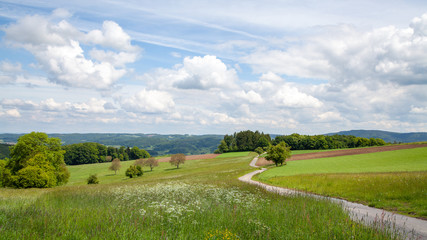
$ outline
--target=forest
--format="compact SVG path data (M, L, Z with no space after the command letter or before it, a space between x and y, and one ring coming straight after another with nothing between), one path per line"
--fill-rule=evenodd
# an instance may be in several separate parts
M350 148L374 146L381 146L386 144L386 142L379 138L369 138L357 137L350 135L334 135L330 136L320 135L301 135L296 133L289 135L282 135L277 136L272 140L269 134L261 133L257 131L253 132L249 130L231 134L233 135L225 135L224 138L220 143L216 152L218 153L242 151L253 151L258 148L261 148L265 150L271 145L276 145L283 141L293 150L305 150L328 149Z
M114 159L118 158L122 161L132 160L137 159L145 158L149 158L150 154L145 150L139 148L135 146L131 148L122 146L117 148L111 146L107 146L97 143L76 143L78 144L73 144L62 146L62 149L65 150L64 160L67 165L72 165L93 163L110 162Z

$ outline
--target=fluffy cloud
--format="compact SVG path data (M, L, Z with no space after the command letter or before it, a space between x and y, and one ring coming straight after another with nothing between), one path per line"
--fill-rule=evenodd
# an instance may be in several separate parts
M254 104L260 104L264 102L264 101L261 95L253 90L249 90L248 93L242 90L240 91L235 93L234 95L240 98L241 98L249 103Z
M14 73L21 72L22 70L22 65L19 63L14 64L6 61L2 61L1 63L0 61L0 70L1 72Z
M122 51L130 52L139 51L139 48L131 44L131 39L129 35L125 32L123 30L118 24L112 21L104 21L102 28L102 30L91 30L88 34L84 36L84 41L91 43L113 48L117 50Z
M20 63L18 63L14 64L7 61L3 61L1 62L0 63L0 84L7 84L12 83L16 81L16 74L22 71L22 67Z
M192 58L188 57L184 58L183 63L175 66L175 69L159 69L153 74L145 75L145 79L150 82L153 87L166 88L174 87L181 89L198 89L203 90L223 88L235 88L238 79L236 71L232 68L230 69L219 59L215 56L205 55L207 56L201 57L197 56Z
M280 107L283 106L283 107L298 108L317 108L322 106L322 103L317 99L311 96L301 92L295 87L293 87L287 84L285 84L280 87L276 93L272 98L275 104Z
M5 28L6 39L12 46L24 48L33 54L42 68L48 72L51 81L67 86L86 88L106 89L110 87L128 72L125 68L125 64L133 62L137 59L139 52L139 48L131 44L130 38L119 25L113 22L109 21L104 22L102 30L93 30L86 34L78 30L65 20L56 23L45 17L36 15L34 16L27 16L21 19ZM80 43L91 45L98 45L102 47L109 47L117 51L106 51L97 49L93 49L89 55L94 59L87 58ZM65 15L59 11L58 16Z
M296 86L286 82L279 76L270 72L266 74L263 74L258 82L247 83L245 87L252 89L249 93L253 92L253 96L263 96L268 100L267 103L273 103L276 107L297 108L318 108L322 106L322 102L318 99L308 94L303 92Z
M16 118L22 117L21 116L20 112L16 109L11 109L6 111L6 115Z
M163 91L153 90L149 90L143 89L130 98L125 98L120 101L121 107L127 111L131 112L144 113L155 113L170 112L174 108L175 104L172 97L169 93Z
M243 59L246 63L252 64L257 71L262 72L271 71L280 74L305 78L325 79L335 83L346 84L357 81L390 81L401 85L420 84L426 84L427 70L427 59L424 54L427 50L427 13L421 17L414 19L408 28L399 29L393 26L378 28L368 32L362 32L352 27L345 25L324 28L323 33L303 40L300 44L292 46L284 50L277 49L264 51L259 50Z
M115 108L111 106L112 104L102 99L91 98L86 102L71 103L69 102L57 102L52 98L48 98L37 103L29 100L13 99L4 99L0 101L0 105L4 108L12 110L17 109L21 111L36 112L64 112L72 114L74 113L83 114L110 114L115 112Z
M410 111L411 113L420 114L427 114L427 107L419 107L411 106L411 110Z

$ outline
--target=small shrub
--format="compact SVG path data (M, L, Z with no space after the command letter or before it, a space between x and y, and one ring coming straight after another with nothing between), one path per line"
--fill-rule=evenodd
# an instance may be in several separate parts
M93 174L92 176L91 174L87 180L87 184L98 184L99 182L99 181L96 174Z
M131 178L141 176L143 175L143 171L141 167L142 166L137 165L133 165L131 166L127 169L125 174L127 174L125 175Z
M258 155L261 155L264 151L265 150L261 147L259 147L254 150Z

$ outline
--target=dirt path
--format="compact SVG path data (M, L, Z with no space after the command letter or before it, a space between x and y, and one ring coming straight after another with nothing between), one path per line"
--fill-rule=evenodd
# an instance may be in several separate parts
M427 147L427 144L406 144L404 145L394 145L375 147L364 148L350 149L339 150L333 151L329 151L310 153L300 154L294 155L289 159L286 160L288 161L304 160L320 158L333 157L351 155L363 154L379 152L388 151L417 148L423 147ZM255 165L260 166L264 166L273 163L268 161L264 158L260 158Z
M374 223L378 223L390 228L398 230L406 236L406 239L427 239L427 221L398 214L379 209L374 208L340 199L322 196L274 186L268 185L257 181L251 180L253 176L266 170L266 168L263 168L247 174L239 178L239 180L250 184L256 185L265 189L268 191L277 193L281 195L303 195L321 199L325 199L342 205L343 208L349 212L351 218L355 221L359 221L369 226ZM253 163L259 157L255 157L251 163Z

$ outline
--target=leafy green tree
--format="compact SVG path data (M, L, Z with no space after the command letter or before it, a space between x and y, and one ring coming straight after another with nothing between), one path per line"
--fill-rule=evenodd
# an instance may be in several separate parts
M87 180L87 184L99 184L99 182L98 178L96 174L93 174L89 176Z
M6 158L3 160L0 159L0 187L4 185L2 183L3 179L3 174L5 167L6 164L9 159L7 158Z
M229 151L229 149L226 142L224 141L226 140L221 140L220 145L219 144L217 151L218 149L217 153L224 153Z
M61 147L61 140L57 138L49 138L47 134L39 132L33 132L22 136L18 139L17 144L11 147L10 159L6 163L3 170L2 179L3 185L9 187L26 188L35 187L40 188L51 187L67 183L70 176L64 162L64 151Z
M183 154L174 154L170 156L172 157L171 158L170 161L171 165L176 166L178 169L180 164L184 164L186 159L186 156Z
M149 158L150 156L150 155L146 150L142 149L140 149L136 146L133 147L133 148L129 150L129 157L132 161L134 159Z
M276 166L285 164L286 166L286 159L290 157L291 155L290 146L289 148L285 142L281 142L275 146L270 147L267 151L267 154L266 159L274 162Z
M259 147L254 150L258 155L261 155L264 151L262 147Z
M263 149L267 149L271 144L269 140L267 140L267 137L263 136L261 136L258 141L257 146L262 148Z
M109 170L115 171L115 175L117 172L121 167L120 159L116 158L112 161L112 162L109 168Z
M132 165L126 170L125 175L131 178L139 176L142 176L143 175L143 171L141 167L142 166L136 165Z

